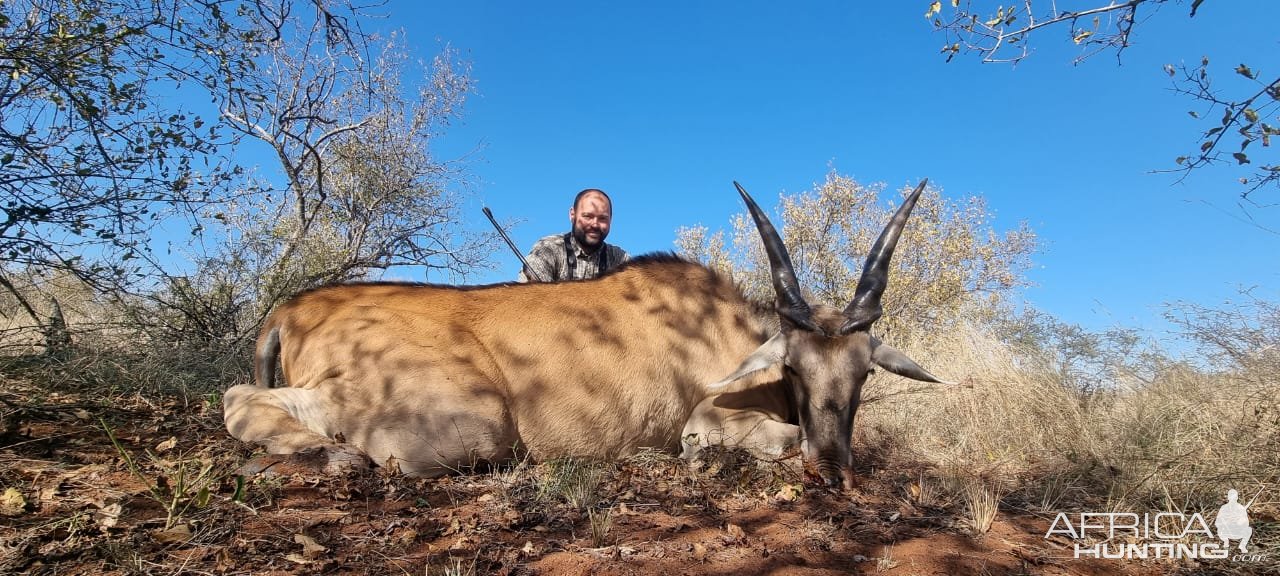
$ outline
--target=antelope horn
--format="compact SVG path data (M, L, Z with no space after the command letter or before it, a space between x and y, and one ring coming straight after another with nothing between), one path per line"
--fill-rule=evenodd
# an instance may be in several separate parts
M776 308L780 316L789 320L798 327L812 331L818 330L811 318L811 309L802 296L790 257L778 233L764 213L740 184L735 181L734 185L746 203L760 235L770 262L771 274L777 300Z
M891 220L886 226L872 247L863 266L863 272L857 285L853 299L844 311L846 321L839 331L844 334L868 328L882 316L881 298L887 286L890 261L902 230L913 208L927 183L925 178L904 201Z

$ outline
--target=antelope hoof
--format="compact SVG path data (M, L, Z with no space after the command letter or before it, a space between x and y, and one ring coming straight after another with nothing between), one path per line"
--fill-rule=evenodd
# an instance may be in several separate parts
M251 458L236 470L236 474L246 476L259 475L265 478L287 477L298 474L305 475L336 475L359 470L368 470L371 466L371 462L363 452L347 445L334 445L312 448L291 454L263 454Z

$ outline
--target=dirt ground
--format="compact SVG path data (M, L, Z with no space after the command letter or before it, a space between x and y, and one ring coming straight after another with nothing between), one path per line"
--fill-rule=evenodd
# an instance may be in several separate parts
M531 465L433 480L409 479L383 468L338 476L299 472L266 478L233 473L254 451L225 434L216 400L186 402L44 393L7 381L1 389L0 488L0 574L618 574L715 575L780 574L1018 574L1055 575L1215 573L1213 564L1072 559L1070 541L1043 538L1051 518L1007 496L989 532L976 534L958 503L923 504L913 471L886 469L874 454L860 455L859 488L851 492L833 492L804 483L794 462L762 463L737 453L716 453L693 465L664 455L646 454L598 467Z

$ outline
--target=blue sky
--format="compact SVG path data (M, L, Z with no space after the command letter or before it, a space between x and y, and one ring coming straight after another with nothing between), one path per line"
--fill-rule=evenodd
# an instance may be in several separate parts
M465 215L474 227L488 226L479 208L487 204L502 218L523 219L511 235L526 251L538 237L566 229L570 197L584 187L604 188L616 202L612 241L635 253L672 249L677 227L700 224L721 229L742 208L730 182L737 179L770 209L780 194L808 190L832 168L866 183L882 182L894 188L928 177L949 196L983 195L1002 230L1026 220L1043 242L1025 297L1035 308L1094 329L1123 324L1161 330L1161 304L1175 300L1220 305L1246 287L1274 300L1280 276L1280 235L1243 222L1232 173L1206 171L1179 185L1171 175L1150 174L1195 147L1200 126L1185 113L1196 104L1171 92L1162 65L1210 57L1224 82L1241 60L1273 78L1280 66L1279 2L1209 2L1190 20L1186 3L1166 5L1142 24L1120 63L1107 53L1073 67L1076 51L1065 30L1046 29L1033 39L1034 55L1015 68L961 56L949 64L938 53L944 41L923 17L928 1L779 3L775 2L393 2L386 6L386 28L403 28L424 59L448 43L470 61L477 87L464 116L435 148L442 157L464 156L473 182ZM519 268L514 255L496 253L498 269L472 278L476 283L512 279ZM1280 207L1250 213L1274 230L1280 230Z

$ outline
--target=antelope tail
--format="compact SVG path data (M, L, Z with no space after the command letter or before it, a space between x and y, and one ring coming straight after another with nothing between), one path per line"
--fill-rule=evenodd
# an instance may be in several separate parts
M258 339L254 357L254 372L256 384L260 387L267 388L274 388L274 381L279 351L281 346L280 341L279 326L272 326L263 330Z

